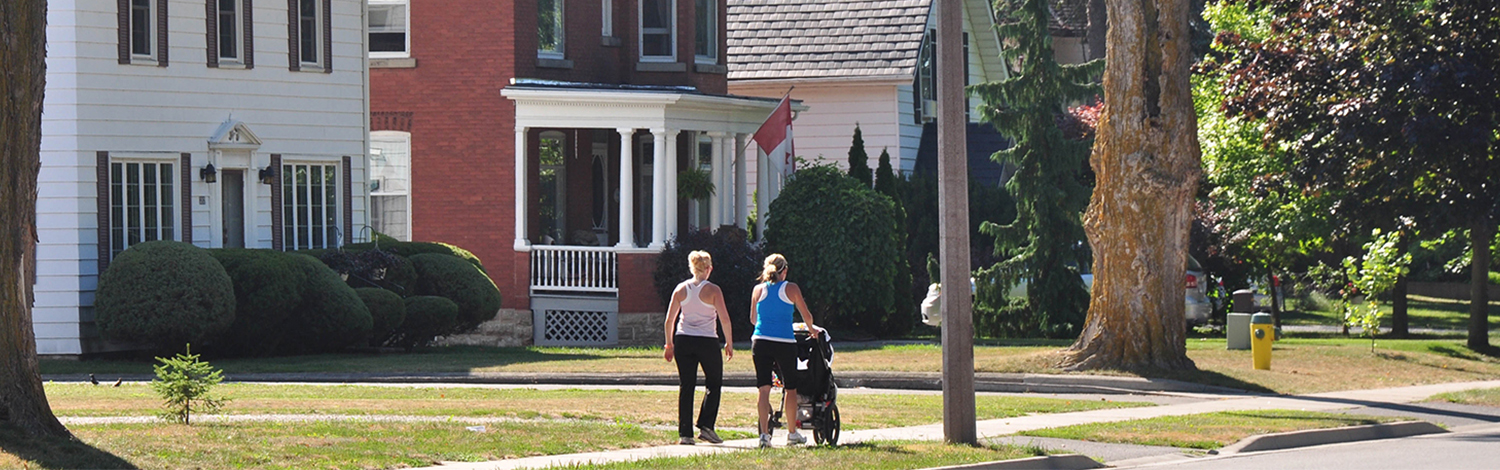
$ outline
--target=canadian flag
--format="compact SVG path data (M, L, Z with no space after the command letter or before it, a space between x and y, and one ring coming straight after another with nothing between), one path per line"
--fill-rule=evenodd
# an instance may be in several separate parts
M789 94L782 99L777 107L753 136L761 150L765 152L769 162L774 170L785 175L790 175L796 171L795 155L793 143L792 114L790 106Z

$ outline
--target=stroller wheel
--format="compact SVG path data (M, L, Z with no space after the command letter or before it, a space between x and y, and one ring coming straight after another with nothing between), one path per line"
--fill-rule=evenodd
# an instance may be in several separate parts
M823 445L836 446L840 434L841 426L838 409L836 404L830 404L818 421L818 423L814 431L814 439L816 444Z

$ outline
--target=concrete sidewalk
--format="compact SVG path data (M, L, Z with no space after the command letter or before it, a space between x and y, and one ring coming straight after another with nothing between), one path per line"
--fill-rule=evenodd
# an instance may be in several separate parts
M1422 400L1434 394L1480 388L1500 388L1500 380L1457 383L1314 394L1302 396L1250 396L1239 398L1225 398L1162 406L1037 415L981 421L975 424L980 440L988 440L1030 430L1080 424L1119 421L1226 411L1282 409L1317 411L1333 411L1354 408L1404 405ZM452 470L528 469L635 460L647 458L703 455L753 449L758 445L756 439L744 439L713 445L682 446L678 445L577 454L548 456L475 463L447 463L431 469ZM840 444L868 441L897 440L943 440L942 423L928 425L898 428L845 431L840 438ZM784 436L779 433L774 442L784 442Z

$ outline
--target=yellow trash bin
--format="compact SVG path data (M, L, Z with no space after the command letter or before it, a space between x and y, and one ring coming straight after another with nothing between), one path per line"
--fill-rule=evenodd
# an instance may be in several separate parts
M1258 313L1251 316L1251 342L1254 368L1258 370L1270 370L1272 348L1275 337L1274 323L1271 314Z

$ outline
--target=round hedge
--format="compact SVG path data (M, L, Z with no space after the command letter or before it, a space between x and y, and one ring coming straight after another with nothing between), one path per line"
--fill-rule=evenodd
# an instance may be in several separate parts
M187 243L171 241L152 241L134 245L115 257L100 278L95 299L96 323L104 339L147 343L165 351L180 351L188 344L210 339L229 328L235 317L235 296L231 279L221 265L204 250Z
M495 317L501 307L501 295L494 283L487 275L471 264L460 258L446 254L425 253L409 257L417 276L412 294L441 296L452 300L458 307L458 316L455 329L444 333L468 331Z
M282 339L281 325L302 301L307 276L294 255L278 251L259 249L219 249L207 251L224 267L233 282L236 304L236 315L233 323L216 344L216 353L237 356L270 354L276 351Z
M406 316L404 321L388 344L409 349L430 344L432 340L453 330L459 314L459 306L448 298L437 296L415 296L405 299Z
M304 285L302 300L292 311L280 328L284 336L277 352L289 354L336 351L353 345L367 343L373 326L373 320L370 313L359 296L331 269L315 258L305 255L293 254L293 261L307 278Z
M381 346L405 320L406 314L405 302L399 296L392 292L381 288L366 287L354 289L370 312L373 322L369 343L373 346Z
M432 242L405 242L386 237L379 238L378 249L404 257L410 257L421 254L443 254L458 257L468 262L483 272L487 272L478 257L468 250L448 243ZM364 251L377 248L377 244L370 242L345 245L344 250L355 251Z

